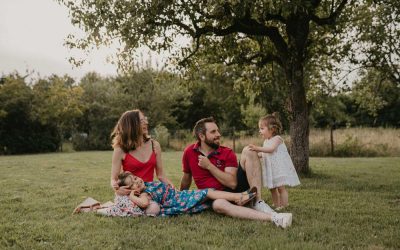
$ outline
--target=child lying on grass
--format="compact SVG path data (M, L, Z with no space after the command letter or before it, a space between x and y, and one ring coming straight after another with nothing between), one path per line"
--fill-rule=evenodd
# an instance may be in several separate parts
M129 172L124 172L118 176L118 182L119 186L128 186L132 191L128 199L143 210L147 208L152 200L156 202L160 205L160 210L159 215L164 216L183 214L190 214L200 212L210 207L208 200L223 199L230 201L242 206L246 204L255 198L257 192L255 188L250 189L242 193L234 193L222 191L217 191L212 189L192 190L188 190L178 191L171 186L161 182L145 182L139 177L133 175Z

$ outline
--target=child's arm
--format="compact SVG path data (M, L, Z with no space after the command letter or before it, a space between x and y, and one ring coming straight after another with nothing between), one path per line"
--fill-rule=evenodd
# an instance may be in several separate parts
M149 206L150 202L150 198L148 194L146 193L142 193L138 196L136 196L134 192L130 192L132 193L129 195L130 200L136 204L138 206L143 209L147 208Z
M278 136L276 136L269 140L271 140L271 144L268 146L264 147L256 146L252 144L249 145L250 150L258 152L269 153L271 153L275 151L278 146L282 143L282 139Z

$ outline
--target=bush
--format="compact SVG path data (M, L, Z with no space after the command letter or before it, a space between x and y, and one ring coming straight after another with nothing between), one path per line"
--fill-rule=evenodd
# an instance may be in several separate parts
M155 129L154 130L154 138L159 142L161 147L165 149L170 147L169 142L170 134L168 130L165 126L161 125L157 125Z
M346 140L341 144L337 145L333 153L333 156L344 157L371 157L378 156L379 154L375 148L367 147L361 143L360 142L356 137L352 136L347 136Z
M79 133L75 133L72 137L72 139L73 149L77 151L94 150L110 150L111 148L111 142L107 135L95 134Z
M33 122L26 119L23 123L15 124L9 124L10 126L6 126L3 131L0 131L0 154L20 154L35 153L54 152L58 150L61 144L61 139L57 132L57 128L47 125L42 125L38 122Z
M183 151L187 145L188 145L195 142L195 140L190 130L176 130L170 138L169 143L169 148L179 151Z

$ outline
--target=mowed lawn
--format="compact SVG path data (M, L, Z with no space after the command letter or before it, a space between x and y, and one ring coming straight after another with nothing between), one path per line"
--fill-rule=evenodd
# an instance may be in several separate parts
M290 206L287 210L293 213L294 219L292 227L285 230L277 228L270 223L229 218L210 212L189 216L188 215L168 218L114 218L102 217L91 213L72 215L73 208L87 197L92 197L102 202L113 199L113 193L109 185L111 152L82 152L0 157L0 249L190 249L373 249L400 249L400 158L311 158L312 175L301 178L302 186L290 189ZM180 158L182 152L165 152L163 158L168 177L178 186L181 175ZM263 196L270 203L270 193L264 189Z

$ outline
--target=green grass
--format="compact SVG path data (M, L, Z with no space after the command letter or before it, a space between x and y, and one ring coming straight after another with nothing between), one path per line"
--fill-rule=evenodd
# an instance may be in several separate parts
M109 177L111 165L111 152L83 152L0 157L0 210L3 214L0 218L0 249L147 249L151 248L176 249L330 249L400 249L400 158L311 158L312 175L301 178L302 186L289 190L290 210L294 216L293 226L285 230L277 228L270 223L234 219L208 212L197 215L168 218L108 218L90 214L71 215L75 206L89 196L101 201L113 200L113 193L109 186ZM181 175L180 152L167 152L162 156L168 176L177 186ZM263 196L267 201L271 200L269 192L263 189Z

